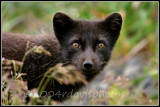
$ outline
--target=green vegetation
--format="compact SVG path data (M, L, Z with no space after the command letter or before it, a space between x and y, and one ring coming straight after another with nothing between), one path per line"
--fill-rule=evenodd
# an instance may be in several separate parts
M145 62L145 66L142 71L143 72L142 76L127 82L123 88L122 85L117 84L117 81L112 82L108 90L109 94L108 98L104 99L93 99L89 101L90 106L91 105L101 104L99 102L103 101L110 105L158 105L158 2L1 2L2 10L2 31L13 32L26 33L31 32L34 34L36 30L45 29L48 25L52 27L52 20L54 13L59 11L63 12L76 19L103 19L108 15L113 12L118 12L122 15L123 21L122 29L121 34L114 49L113 56L113 61L116 59L121 59L121 63L126 64L124 63L133 56L137 55L141 57ZM147 97L145 93L138 90L142 84L140 84L147 76L151 76L157 83L157 94L151 95ZM7 100L10 95L10 91L4 91L8 93L2 93L4 98L6 98L2 105L25 105L26 103L20 101L18 96L13 96L11 100ZM35 104L33 105L43 104L47 105L49 104L56 105L60 103L54 102L49 97L46 101L38 98L31 98L31 100L28 104ZM1 85L4 88L8 87L5 80ZM128 93L124 95L117 98L118 93ZM72 98L73 104L77 101L78 98L74 97ZM133 87L132 91L129 90L129 87ZM138 92L141 95L137 95Z

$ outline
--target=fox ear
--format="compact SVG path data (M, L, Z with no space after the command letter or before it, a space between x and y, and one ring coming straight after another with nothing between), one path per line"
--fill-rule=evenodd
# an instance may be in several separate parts
M114 32L119 33L121 29L122 22L122 18L120 14L115 12L115 13L110 14L107 18L106 16L105 23L108 30Z
M64 38L64 36L63 38L64 34L68 33L66 32L68 31L70 31L68 30L72 28L74 24L74 19L73 21L70 17L63 13L59 12L58 12L54 15L53 20L53 25L55 34L58 40L60 40Z
M102 29L106 32L108 32L109 38L110 43L112 48L113 48L116 42L119 37L122 23L122 18L120 14L115 12L115 13L110 14L108 17L107 17L101 22L99 27Z

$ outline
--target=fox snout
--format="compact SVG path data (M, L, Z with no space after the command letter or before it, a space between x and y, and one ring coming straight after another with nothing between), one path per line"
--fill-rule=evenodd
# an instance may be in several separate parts
M94 56L96 55L90 54L86 54L88 55L83 54L83 58L81 59L80 57L81 62L81 66L80 64L81 68L80 66L81 70L86 74L95 73L93 72L97 71L97 66L99 66L98 63L98 58Z
M93 64L93 62L91 61L85 61L83 64L83 68L88 71L92 70Z

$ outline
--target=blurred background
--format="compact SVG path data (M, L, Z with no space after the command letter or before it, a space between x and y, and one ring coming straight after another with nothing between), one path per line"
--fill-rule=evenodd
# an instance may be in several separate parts
M2 12L2 18L1 31L21 33L28 34L28 33L35 34L38 32L47 32L47 29L52 29L52 19L54 14L59 11L63 12L75 19L84 19L88 20L95 19L102 19L104 18L113 12L118 12L122 15L123 23L121 33L113 52L111 61L101 74L88 86L81 90L82 92L88 90L93 93L99 92L102 90L108 93L107 97L99 96L93 96L82 98L75 96L68 100L62 103L56 103L51 101L46 104L77 105L158 105L158 98L159 100L158 91L158 73L159 75L158 68L158 38L159 40L158 31L158 6L159 6L158 2L1 2ZM21 105L18 102L14 104Z

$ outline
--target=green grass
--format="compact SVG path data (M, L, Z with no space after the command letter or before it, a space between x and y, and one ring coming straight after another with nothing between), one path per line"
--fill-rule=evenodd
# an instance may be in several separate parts
M44 29L43 28L48 25L52 25L52 19L54 14L59 11L63 12L76 19L102 19L108 15L113 12L120 12L123 19L123 23L120 37L117 42L114 50L113 54L115 58L120 58L124 56L134 48L136 44L145 39L149 42L141 52L147 64L143 70L144 72L144 76L136 79L131 82L133 86L138 83L142 81L147 75L151 75L158 83L158 2L1 2L2 11L2 31L23 33L28 32L33 32L40 28ZM131 93L118 100L109 101L111 105L115 105L119 104L123 105L127 105L132 104L130 105L148 104L157 104L158 96L154 95L148 98L141 96L142 99L138 98L134 93L130 92ZM113 87L116 91L122 92L119 88L121 86L115 86L113 82ZM45 101L41 104L57 104L55 103L51 103L49 98L46 103ZM38 105L40 101L34 99L33 102ZM18 104L15 97L14 104ZM89 102L92 104L95 104L94 100ZM124 88L125 91L128 92L128 88ZM5 87L5 83L1 86ZM11 102L5 102L8 104ZM152 100L151 103L148 102ZM158 90L158 84L157 87Z

